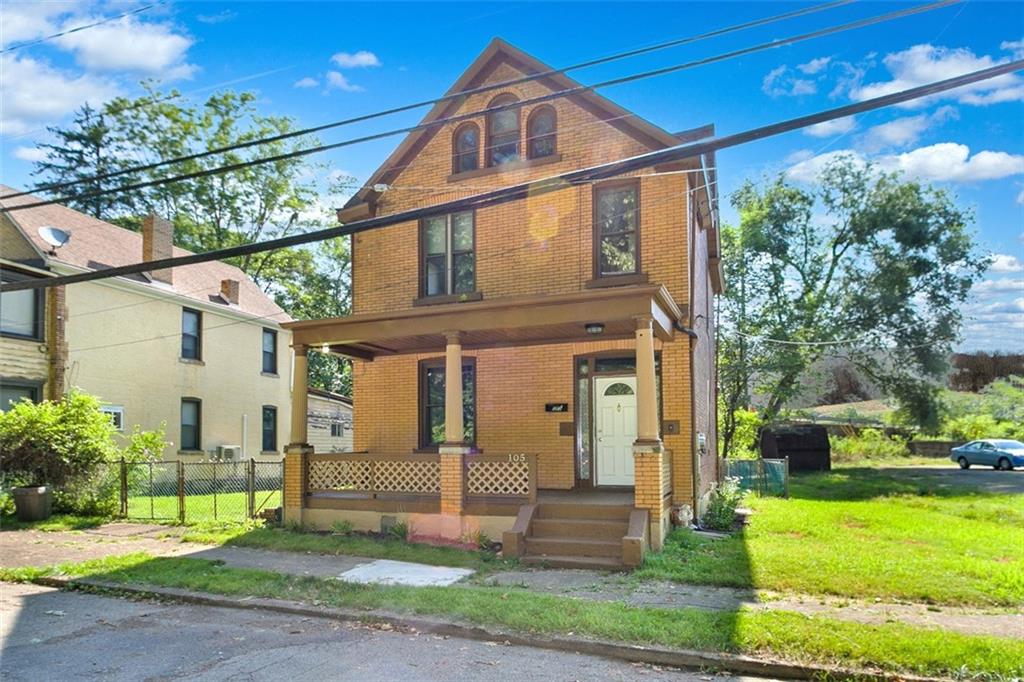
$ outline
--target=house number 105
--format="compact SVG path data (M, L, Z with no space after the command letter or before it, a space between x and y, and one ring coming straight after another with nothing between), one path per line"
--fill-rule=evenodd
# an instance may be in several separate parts
M508 461L511 463L526 463L526 454L508 454Z

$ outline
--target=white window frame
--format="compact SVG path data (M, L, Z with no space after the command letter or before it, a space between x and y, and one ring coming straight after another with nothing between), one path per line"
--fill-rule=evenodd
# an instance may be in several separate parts
M115 405L105 405L100 407L100 411L111 416L114 425L117 431L124 432L124 407Z

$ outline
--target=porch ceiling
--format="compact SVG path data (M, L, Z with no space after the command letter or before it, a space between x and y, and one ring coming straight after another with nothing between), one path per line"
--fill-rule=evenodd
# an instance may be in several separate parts
M630 337L635 333L637 317L653 318L655 334L662 340L671 340L674 335L674 323L684 315L665 287L658 285L640 285L589 290L553 295L508 297L498 299L416 308L388 313L360 314L338 318L292 322L281 325L293 332L293 344L316 348L326 345L335 353L368 360L378 355L434 351L445 348L446 333L460 331L464 348L478 348ZM603 323L606 327L600 336L587 335L584 326L589 323Z

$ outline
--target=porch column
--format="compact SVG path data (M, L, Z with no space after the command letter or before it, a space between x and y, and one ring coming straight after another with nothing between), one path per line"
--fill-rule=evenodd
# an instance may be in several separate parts
M464 458L468 451L464 438L462 380L462 357L461 336L458 331L446 332L445 377L445 441L439 448L441 479L441 496L440 505L442 514L461 515L464 508Z
M637 317L635 335L636 345L637 425L637 438L633 445L634 465L634 507L647 511L649 524L649 542L651 549L660 550L667 530L667 522L663 460L665 455L659 433L654 343L652 317Z
M307 441L308 367L307 356L308 348L303 345L295 345L294 350L295 355L294 362L291 403L291 437L285 453L284 470L283 518L285 522L303 524L303 512L306 489L306 475L308 455L314 451Z

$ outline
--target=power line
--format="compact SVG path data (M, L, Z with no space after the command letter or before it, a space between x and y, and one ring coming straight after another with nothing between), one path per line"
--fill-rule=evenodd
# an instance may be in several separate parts
M932 3L892 12L783 39L779 39L706 58L612 79L587 86L579 85L545 95L440 119L420 124L342 141L250 160L194 172L53 199L3 208L4 213L58 203L86 200L107 195L231 172L258 165L292 159L405 133L419 131L476 118L505 110L541 103L584 92L668 74L810 39L867 26L959 3L964 0L939 0ZM0 199L12 198L19 195L11 194Z
M501 82L458 91L435 99L425 100L359 116L255 140L251 140L148 164L97 175L90 179L70 181L38 186L29 190L0 198L11 198L42 191L52 191L91 182L154 169L236 150L312 134L322 131L445 102L528 82L548 77L683 45L714 37L787 19L799 17L852 3L855 0L837 0L723 28L684 38L676 39L641 48L625 51L575 64L561 69L553 69Z
M157 2L114 16L103 19L93 23L72 28L34 40L21 43L0 50L0 54L16 50L82 31L134 15L140 14L166 2L166 0L157 0Z
M609 178L743 144L799 129L807 126L928 96L1024 69L1024 60L1016 60L974 72L855 103L713 139L676 146L527 182L453 201L408 210L385 216L356 221L347 225L250 244L235 246L203 253L156 260L72 275L0 284L0 292L45 288L225 259L325 240L469 208L482 208L558 190L584 183Z

